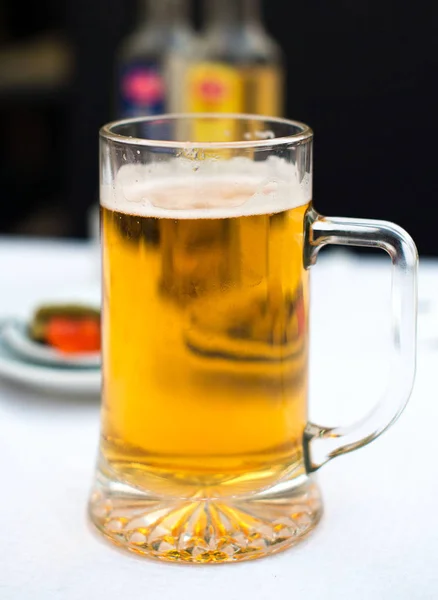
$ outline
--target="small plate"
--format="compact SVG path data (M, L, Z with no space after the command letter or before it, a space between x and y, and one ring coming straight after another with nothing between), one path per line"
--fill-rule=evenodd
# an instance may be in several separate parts
M23 322L12 320L3 324L1 334L3 342L11 350L23 358L38 364L50 366L60 366L76 368L100 368L101 356L100 352L69 355L61 352L55 349L36 342L29 337L26 324Z
M50 367L24 361L20 356L10 351L8 347L3 340L2 334L0 334L0 377L11 382L33 389L52 394L57 393L66 395L99 396L101 388L101 369L75 368L54 366Z

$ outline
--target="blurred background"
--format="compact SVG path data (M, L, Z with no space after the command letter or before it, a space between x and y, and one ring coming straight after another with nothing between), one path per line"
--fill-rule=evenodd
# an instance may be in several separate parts
M432 2L400 3L378 0L292 2L288 0L267 0L262 3L263 23L270 37L256 59L284 74L285 86L279 84L280 104L275 110L288 117L309 123L315 131L315 207L324 214L391 219L409 230L423 255L438 255L435 225L438 221L438 174L435 142L438 132L437 105L438 19ZM144 38L153 19L159 19L145 0L64 0L43 0L25 5L11 0L2 0L0 7L0 162L2 215L0 234L85 238L89 233L89 209L96 204L98 192L98 127L133 108L117 102L117 75L148 46ZM195 60L198 51L203 60L237 61L232 51L222 57L212 37L211 44L190 45ZM192 3L189 17L199 35L205 10L218 5L214 0ZM211 95L218 90L210 85L204 88ZM221 18L208 13L209 20Z

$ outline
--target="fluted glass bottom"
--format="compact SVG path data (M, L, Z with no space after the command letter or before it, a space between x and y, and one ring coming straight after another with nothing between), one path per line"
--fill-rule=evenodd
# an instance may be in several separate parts
M98 471L89 506L89 514L92 522L103 535L117 545L137 554L168 561L179 561L187 563L213 563L234 562L259 558L284 550L300 541L312 530L321 518L322 504L318 486L309 477L303 476L282 482L269 489L258 493L228 497L215 497L213 491L206 488L200 489L188 497L162 496L147 492L110 478L106 472Z

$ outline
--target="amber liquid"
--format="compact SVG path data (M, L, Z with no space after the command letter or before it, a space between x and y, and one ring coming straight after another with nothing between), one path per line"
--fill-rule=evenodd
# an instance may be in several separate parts
M308 275L303 266L303 220L308 204L285 211L271 214L213 219L157 218L102 209L103 278L103 335L104 377L102 455L119 479L144 489L157 476L171 486L185 483L221 487L237 481L267 485L277 480L281 473L302 465L302 437L307 415ZM233 190L223 193L223 198L233 202Z

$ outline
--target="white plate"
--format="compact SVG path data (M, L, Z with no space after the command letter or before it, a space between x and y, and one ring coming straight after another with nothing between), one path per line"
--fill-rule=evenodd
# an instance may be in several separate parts
M61 352L55 349L36 342L28 336L26 323L14 320L11 320L2 326L1 334L3 342L11 350L23 358L35 363L48 366L62 366L76 368L80 367L87 368L99 368L101 360L100 352L69 355Z
M78 395L99 396L101 387L101 369L84 369L41 366L24 361L9 351L0 334L0 377L11 382L33 389L45 392L69 395Z

